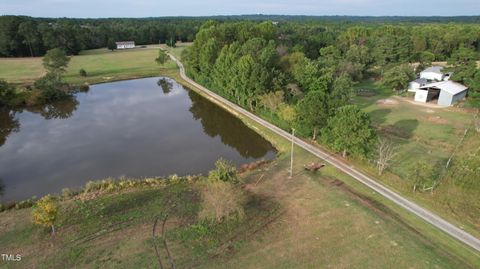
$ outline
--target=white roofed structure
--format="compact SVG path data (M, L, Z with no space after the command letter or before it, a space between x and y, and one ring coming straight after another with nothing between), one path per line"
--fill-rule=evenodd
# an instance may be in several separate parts
M427 102L438 97L438 105L443 106L450 106L457 101L466 97L466 95L468 88L465 86L459 83L451 81L443 81L439 82L430 83L420 87L416 94L415 99L416 101Z

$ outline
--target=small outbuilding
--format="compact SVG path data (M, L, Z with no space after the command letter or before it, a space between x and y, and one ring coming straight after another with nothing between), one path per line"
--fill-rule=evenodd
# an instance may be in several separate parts
M444 80L445 76L445 75L442 71L443 67L439 66L432 66L419 73L421 74L420 75L420 78L429 80L440 81Z
M128 49L135 48L135 42L133 41L122 41L120 42L116 42L117 49Z
M427 102L438 98L437 104L445 107L453 105L456 102L466 97L467 92L468 88L465 86L459 83L451 81L442 81L440 82L436 82L424 85L417 90L415 96L415 101L423 102Z
M416 92L420 87L425 86L428 82L428 80L424 78L419 78L413 81L409 82L408 91L411 92Z

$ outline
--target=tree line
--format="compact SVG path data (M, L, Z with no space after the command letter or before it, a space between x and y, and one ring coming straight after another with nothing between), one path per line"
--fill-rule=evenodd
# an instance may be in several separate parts
M21 16L0 16L0 56L9 57L43 56L49 50L55 48L62 48L68 55L77 54L82 50L106 47L110 42L132 40L140 45L164 43L169 40L192 41L204 19L156 18L132 19L128 18L108 19L74 19L60 18L56 19L36 18Z

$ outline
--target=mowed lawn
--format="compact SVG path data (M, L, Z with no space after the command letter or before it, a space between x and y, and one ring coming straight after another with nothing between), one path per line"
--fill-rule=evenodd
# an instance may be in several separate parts
M77 56L72 56L64 79L68 82L77 84L85 82L94 83L141 77L155 76L160 74L160 70L176 70L176 65L171 60L164 65L158 65L154 60L158 54L158 48L138 48L129 50L117 51L110 51L106 49L100 49L84 51ZM31 83L36 79L42 76L45 72L42 65L42 57L35 57L33 58L0 58L0 78L6 79L8 82L22 84ZM82 68L87 71L88 77L80 77L79 72Z

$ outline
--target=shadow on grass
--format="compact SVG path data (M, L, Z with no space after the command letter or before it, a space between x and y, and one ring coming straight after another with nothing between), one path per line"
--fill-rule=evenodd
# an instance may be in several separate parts
M368 113L370 115L373 122L375 124L379 125L385 123L386 119L386 116L393 110L389 109L378 109Z
M407 120L402 120L398 121L393 125L394 129L396 129L402 138L412 138L413 134L417 127L418 127L419 123L417 119L409 119Z
M389 137L395 137L403 139L409 139L413 137L413 134L417 127L418 127L419 123L417 119L410 119L408 120L401 120L392 125L382 125L378 127L378 131L384 136Z

